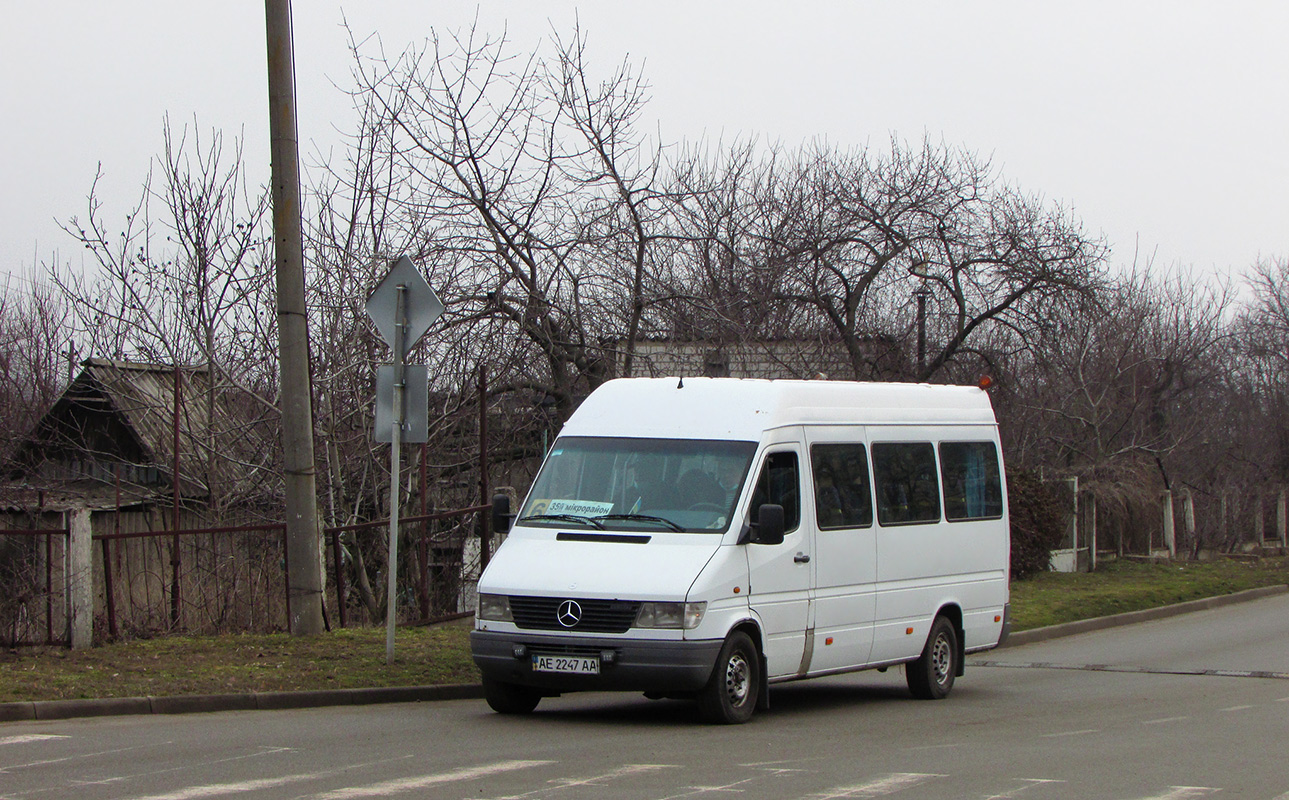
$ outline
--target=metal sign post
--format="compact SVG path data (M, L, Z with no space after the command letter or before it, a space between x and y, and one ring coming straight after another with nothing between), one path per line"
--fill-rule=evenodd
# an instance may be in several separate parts
M393 408L391 430L391 486L388 564L386 655L387 664L392 663L394 656L394 641L397 605L397 591L399 488L402 430L404 419L405 369L404 344L406 328L406 286L401 284L397 286L395 323Z
M418 419L408 431L406 410L410 407L424 410L426 397L420 397L417 403L407 403L408 369L405 356L443 311L443 304L407 256L400 257L368 299L366 309L381 335L391 345L394 363L392 380L388 383L392 396L389 404L392 408L388 421L391 447L390 514L388 556L386 662L392 663L394 655L394 636L396 627L399 513L399 474L401 470L401 445L404 440L425 442L427 419ZM414 371L418 378L416 385L424 393L428 391L427 372L422 368ZM375 440L383 441L384 437L378 422ZM378 398L378 420L384 420L379 410L383 405L383 398ZM378 394L386 383L378 380Z

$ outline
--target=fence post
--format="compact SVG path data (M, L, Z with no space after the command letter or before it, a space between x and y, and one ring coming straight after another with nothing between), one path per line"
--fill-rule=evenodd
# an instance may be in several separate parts
M1257 492L1254 496L1255 513L1254 514L1253 544L1258 547L1261 546L1265 537L1265 498L1262 492Z
M420 536L417 541L418 567L418 600L421 618L426 621L430 616L429 564L430 550L429 538L430 530L430 521L422 521L420 527ZM420 450L420 513L422 517L428 516L428 488L427 443L421 443Z
M171 564L172 568L171 601L171 626L176 629L179 627L181 603L180 570L181 566L179 531L181 527L180 504L181 491L180 486L180 417L182 389L180 368L177 359L174 366L174 377L173 396L174 406L172 423L173 427L172 447L173 451L173 508Z
M346 597L346 589L342 559L342 552L339 539L340 534L336 531L331 531L331 541L333 556L333 564L335 572L335 579L339 625L342 629L347 626Z
M1194 553L1198 551L1198 542L1196 536L1196 526L1193 491L1187 487L1182 493L1183 527L1188 545Z
M1169 490L1163 490L1160 495L1160 500L1162 507L1164 544L1168 551L1170 558L1175 558L1176 554L1175 528L1173 502L1173 493Z
M1286 520L1285 507L1286 498L1285 495L1285 487L1281 486L1280 491L1276 496L1276 538L1279 538L1281 548L1285 547L1285 528L1289 526L1289 520Z
M1218 535L1220 544L1218 549L1220 550L1230 546L1229 503L1229 493L1223 490L1219 497L1219 528Z
M101 545L104 575L105 603L110 637L114 640L118 638L118 627L116 617L113 574L111 564L110 541L106 538L101 540Z
M68 642L72 650L84 649L92 645L94 606L92 560L92 544L91 511L81 508L70 512L66 585L68 601Z
M1097 516L1096 499L1094 493L1088 492L1084 495L1088 498L1088 508L1090 520L1090 565L1089 572L1095 571L1097 564L1097 549L1098 545L1097 528Z
M486 367L480 364L478 380L479 410L479 468L480 472L479 485L479 503L481 506L490 504L489 489L489 479L487 409L487 382ZM478 512L478 523L481 543L480 562L480 576L488 565L491 553L490 528L490 515L485 512Z

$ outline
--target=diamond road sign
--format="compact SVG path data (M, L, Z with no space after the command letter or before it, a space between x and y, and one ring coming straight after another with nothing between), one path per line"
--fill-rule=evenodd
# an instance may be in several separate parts
M389 272L368 298L365 309L382 337L392 349L396 340L398 287L404 285L406 324L403 352L395 354L395 359L405 357L412 348L444 310L444 306L419 270L407 256L402 256L394 263Z

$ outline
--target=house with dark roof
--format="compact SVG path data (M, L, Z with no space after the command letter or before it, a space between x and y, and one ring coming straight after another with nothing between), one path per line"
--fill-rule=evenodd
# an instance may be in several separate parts
M16 449L4 472L10 489L4 505L30 508L37 503L50 511L72 508L102 509L173 501L177 473L180 502L200 505L220 490L226 491L248 479L238 459L229 457L238 450L236 432L243 429L212 388L209 371L205 367L173 366L94 359L84 361L80 373Z
M213 384L208 369L91 359L17 447L4 467L0 484L0 645L58 640L62 630L73 648L90 644L94 625L117 633L116 611L122 612L121 630L152 631L176 627L250 627L248 620L281 619L279 590L269 588L281 573L277 533L258 532L239 539L208 536L168 537L164 532L265 523L281 516L275 481L264 479L273 428L262 403L249 404L252 414L239 413ZM41 537L30 535L34 529L53 532Z

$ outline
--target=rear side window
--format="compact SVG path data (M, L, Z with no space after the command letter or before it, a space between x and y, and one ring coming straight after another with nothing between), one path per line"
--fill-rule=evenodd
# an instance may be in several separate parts
M819 529L833 529L871 526L873 518L872 504L867 455L863 444L814 444L811 449L817 522Z
M940 521L940 509L934 449L930 442L898 443L881 442L872 444L872 450L878 517L881 525L892 525Z
M994 442L945 442L940 444L941 471L944 490L945 516L951 521L998 518L1002 516L1002 495L998 453Z

